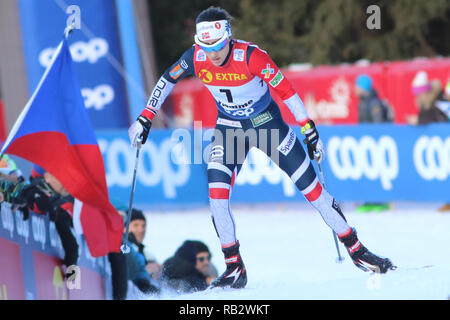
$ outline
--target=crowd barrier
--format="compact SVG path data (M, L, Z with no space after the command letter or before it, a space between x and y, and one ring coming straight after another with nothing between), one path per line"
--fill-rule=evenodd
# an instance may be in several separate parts
M387 124L381 125L354 125L319 126L319 131L327 150L327 154L322 166L328 190L340 201L448 201L450 185L450 124L436 124L420 126L396 125ZM177 130L152 130L149 139L142 149L138 168L134 202L142 207L173 207L202 206L208 204L207 161L213 129ZM232 203L294 202L304 200L287 175L283 172L259 150L253 148L237 178L232 194ZM98 132L99 143L105 162L106 175L111 197L128 204L135 161L135 150L130 147L126 131ZM294 132L301 138L300 128L293 126Z
M62 267L62 260L64 253L59 236L55 228L55 224L49 220L47 215L42 215L31 212L29 218L24 221L22 212L18 210L12 211L10 205L2 202L0 217L0 300L68 300L89 299L102 300L112 298L112 290L110 278L111 273L109 261L106 257L93 258L90 254L83 236L76 235L79 246L79 259L73 278L65 282Z

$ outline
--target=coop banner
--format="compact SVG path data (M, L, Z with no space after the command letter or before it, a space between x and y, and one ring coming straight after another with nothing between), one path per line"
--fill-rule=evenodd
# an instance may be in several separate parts
M322 167L327 188L339 201L447 201L450 184L450 127L446 123L425 126L369 125L349 126L345 125L331 126L320 126L319 131L327 151ZM181 207L188 205L208 205L207 162L211 149L212 129L199 129L153 130L146 144L142 147L139 159L134 199L135 203L146 206ZM231 198L233 203L252 203L305 201L303 196L296 188L289 177L283 172L262 152L253 148L248 155L235 182ZM119 200L126 204L129 199L136 156L136 149L131 148L126 131L99 132L99 144L105 161L106 175L111 197ZM293 127L295 134L301 138L300 128Z
M54 53L64 34L64 29L68 23L79 22L81 27L70 34L68 40L71 54L74 62L86 108L95 129L127 128L129 124L128 110L122 64L122 56L118 31L115 1L105 0L76 0L69 2L58 0L42 0L36 1L18 0L23 43L30 94L35 90L45 70L49 65Z

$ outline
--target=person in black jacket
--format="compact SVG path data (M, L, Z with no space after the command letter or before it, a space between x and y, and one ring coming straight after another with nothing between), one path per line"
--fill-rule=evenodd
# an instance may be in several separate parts
M385 123L392 122L393 118L393 111L387 103L381 99L374 87L372 78L364 74L360 74L355 81L355 93L358 97L358 111L359 123ZM355 208L358 213L369 212L379 212L390 209L389 203L377 203L367 202Z
M211 254L207 246L202 241L186 240L177 250L173 256L165 261L163 265L163 269L162 280L168 287L173 289L180 293L187 293L205 290L213 279L217 277L217 271L210 261L211 257Z
M145 266L146 270L150 275L153 279L157 280L160 278L162 270L162 265L158 263L156 259L146 248L143 242L145 236L147 231L147 222L144 213L140 210L133 208L132 210L129 227L129 235L128 239L131 244L137 252L138 251L145 259Z

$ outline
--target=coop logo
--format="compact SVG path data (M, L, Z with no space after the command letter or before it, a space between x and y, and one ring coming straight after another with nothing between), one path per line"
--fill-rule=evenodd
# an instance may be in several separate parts
M421 136L416 142L414 146L413 158L416 169L419 175L426 180L431 180L436 179L440 181L446 180L450 175L450 137L448 137L444 140L438 136L434 136L430 137L426 136Z
M83 88L81 91L85 103L85 107L88 109L92 108L98 111L103 110L105 106L113 101L115 96L114 89L110 86L105 84L103 85L99 85L92 89L88 88Z
M190 175L190 167L186 159L177 159L175 163L171 160L176 157L174 149L175 143L170 137L160 141L159 146L149 139L141 149L141 153L137 176L137 181L147 187L152 187L161 185L166 198L175 198L177 195L177 187L183 186L189 181ZM129 142L123 139L116 139L109 141L103 139L99 139L99 145L105 160L107 182L109 187L127 187L131 186L135 159L135 151L130 147ZM182 157L186 153L181 151L178 155Z
M399 170L398 149L394 140L388 136L382 136L376 141L373 137L367 136L363 136L358 140L353 137L348 136L344 137L333 137L329 140L327 149L328 149L330 167L337 178L341 180L351 179L358 180L364 177L370 180L375 180L379 179L384 190L388 190L392 189L392 181L398 176Z
M84 62L88 62L92 64L96 63L100 58L104 57L108 53L109 47L108 43L105 39L101 38L94 38L86 42L81 41L71 44L70 49L71 55L74 61L79 63ZM39 61L42 67L47 68L50 64L56 49L54 48L47 48L42 50L39 56Z

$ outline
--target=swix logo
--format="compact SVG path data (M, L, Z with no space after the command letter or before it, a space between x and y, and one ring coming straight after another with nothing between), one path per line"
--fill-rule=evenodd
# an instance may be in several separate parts
M92 64L96 63L100 58L104 57L108 53L109 47L108 43L105 39L101 38L94 38L86 42L81 41L71 44L70 49L71 55L74 61L79 63L84 62L88 62ZM51 61L56 48L48 48L41 51L39 57L39 61L42 67L47 68Z
M447 137L444 142L441 137L437 136L430 137L426 136L421 136L414 145L413 157L415 166L418 173L421 177L427 180L431 180L436 179L442 181L446 180L450 175L450 137Z
M92 108L96 110L100 110L104 109L105 105L111 103L114 99L115 94L113 88L108 85L100 85L92 89L88 88L82 88L81 92L84 99L86 109Z
M358 141L353 137L347 136L342 138L338 137L333 137L328 141L329 158L329 162L334 175L341 180L349 179L358 180L364 176L370 180L380 179L383 190L388 190L392 189L392 180L398 176L399 169L398 150L395 142L390 136L382 136L377 142L371 136L364 136Z

